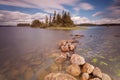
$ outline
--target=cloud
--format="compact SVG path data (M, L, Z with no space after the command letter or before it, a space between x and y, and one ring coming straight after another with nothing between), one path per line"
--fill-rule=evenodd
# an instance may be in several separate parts
M97 12L92 15L93 17L100 16L102 13L103 15L103 12L99 12L101 11Z
M106 11L105 17L114 18L120 18L120 0L114 0L113 4L107 8L107 13Z
M100 24L113 23L120 23L120 19L107 18L103 18L98 20L93 21L93 23Z
M93 10L94 8L94 6L88 3L82 2L80 3L79 4L79 5L75 7L74 6L74 10L79 11L80 9L85 10Z
M74 16L73 15L72 20L73 20L75 24L88 23L90 23L90 20L86 17Z
M49 14L42 13L28 14L17 11L14 12L12 11L0 10L0 24L3 25L16 25L18 23L31 23L34 19L38 19L42 21L46 20L45 19L45 16Z
M72 19L76 25L77 24L88 23L98 24L102 24L113 23L120 23L120 19L118 18L119 19L108 18L104 18L96 20L91 20L86 17L74 16L73 15Z
M75 4L78 0L33 0L35 1L31 0L0 0L0 4L8 5L20 7L29 8L33 8L42 9L44 11L49 12L53 12L53 10L63 10L66 8L62 5L71 5L71 6Z

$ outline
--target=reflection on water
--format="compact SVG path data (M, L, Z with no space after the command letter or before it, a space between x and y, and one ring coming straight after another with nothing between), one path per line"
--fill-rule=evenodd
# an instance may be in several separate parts
M85 37L78 39L80 43L78 43L77 47L76 52L84 57L85 57L86 61L91 63L96 66L100 67L103 72L107 73L112 76L113 79L116 80L120 79L120 44L120 38L119 36L117 37L114 35L120 35L120 27L114 27L116 28L108 27L110 28L104 27L94 27L90 28L90 27L86 30L77 30L65 31L59 30L61 31L55 30L37 29L31 28L27 28L9 27L11 28L5 27L1 27L0 30L0 79L3 80L31 80L29 79L36 80L43 80L43 78L47 73L51 72L49 69L50 65L54 64L53 63L53 59L52 58L48 56L48 54L58 52L57 45L58 41L62 40L63 39L70 39L74 36L69 36L72 34L80 34L85 35Z

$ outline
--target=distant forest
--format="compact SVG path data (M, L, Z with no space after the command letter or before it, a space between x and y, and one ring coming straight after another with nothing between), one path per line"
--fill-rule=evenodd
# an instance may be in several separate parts
M45 22L39 21L41 20L35 20L30 24L32 25L25 23L20 23L16 25L18 26L25 26L38 27L42 28L51 27L74 27L75 26L72 20L71 19L70 13L65 11L62 11L62 14L58 13L57 14L55 10L53 14L54 15L50 14L48 18L48 16L45 17Z

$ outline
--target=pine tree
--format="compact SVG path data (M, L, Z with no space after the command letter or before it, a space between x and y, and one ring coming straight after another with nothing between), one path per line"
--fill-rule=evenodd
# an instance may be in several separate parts
M58 12L56 21L57 25L58 25L62 23L62 22L61 16Z
M52 18L50 13L49 21L49 25L50 27L52 22L51 21Z
M48 17L46 15L45 22L46 27L48 27Z
M54 13L52 23L55 24L56 22L56 11L54 11Z

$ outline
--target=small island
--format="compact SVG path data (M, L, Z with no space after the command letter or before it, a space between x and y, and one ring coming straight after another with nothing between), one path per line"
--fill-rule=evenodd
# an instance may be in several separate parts
M54 15L50 14L49 18L48 16L45 17L45 21L44 22L37 19L33 20L31 24L25 23L21 23L17 24L18 27L23 26L21 27L28 26L29 26L33 28L40 28L55 29L69 29L67 30L72 29L78 29L73 22L71 18L70 13L63 10L62 13L63 14L58 13L57 14L55 10L53 14Z

